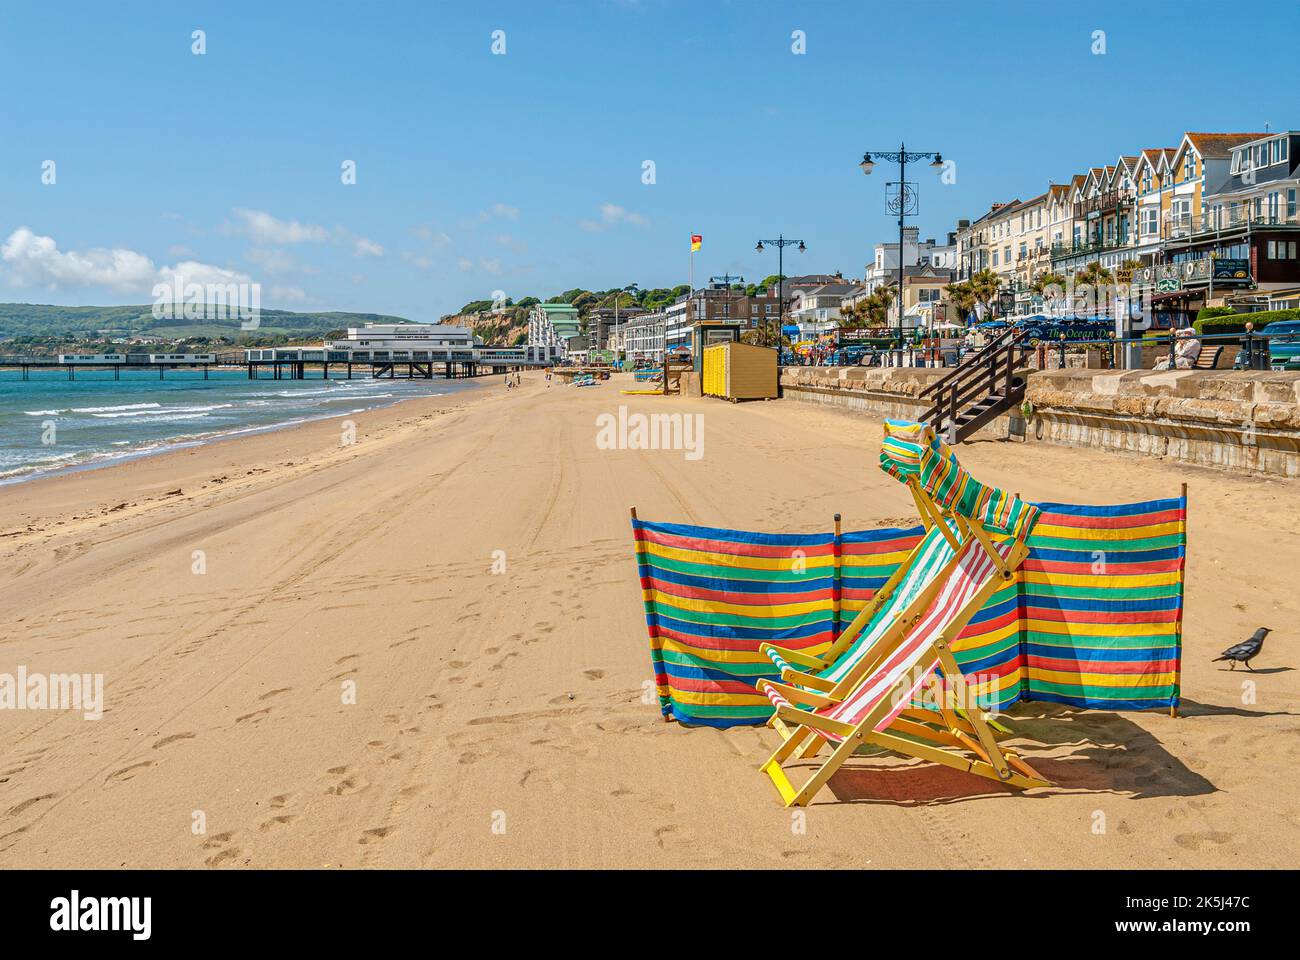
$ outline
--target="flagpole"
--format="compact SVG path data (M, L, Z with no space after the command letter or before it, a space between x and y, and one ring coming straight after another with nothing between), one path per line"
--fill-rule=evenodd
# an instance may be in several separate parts
M693 259L695 243L693 230L690 235L690 244L689 242L690 252L689 287L688 296L693 293L694 289L693 280Z

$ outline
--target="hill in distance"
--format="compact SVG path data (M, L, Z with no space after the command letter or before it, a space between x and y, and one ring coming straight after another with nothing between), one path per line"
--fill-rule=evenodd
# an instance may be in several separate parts
M259 329L247 331L241 329L238 320L218 321L207 319L155 319L150 305L113 306L65 306L0 302L0 338L60 338L82 341L138 336L155 336L169 339L222 338L242 342L268 338L311 339L369 322L384 323L408 322L406 318L379 314L344 312L301 312L261 309Z

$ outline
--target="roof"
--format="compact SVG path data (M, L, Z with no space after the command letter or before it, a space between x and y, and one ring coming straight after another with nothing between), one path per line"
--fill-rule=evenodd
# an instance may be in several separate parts
M821 285L809 290L804 291L806 296L839 295L847 295L856 288L856 284L841 282L822 284Z
M576 314L579 309L571 304L560 302L547 302L537 305L544 311L548 313L557 312L571 312Z
M1271 134L1258 132L1222 133L1187 132L1175 155L1180 157L1189 141L1203 158L1225 158L1229 156L1232 148L1257 139L1268 137Z

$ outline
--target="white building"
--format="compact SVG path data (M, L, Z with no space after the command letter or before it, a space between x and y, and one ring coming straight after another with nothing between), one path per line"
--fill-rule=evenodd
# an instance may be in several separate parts
M625 355L629 361L652 361L656 363L662 362L667 318L665 312L661 310L649 312L635 317L622 326Z
M832 332L838 329L842 305L846 297L851 297L860 291L860 286L852 282L838 282L819 285L811 289L797 291L786 315L787 325L794 324L799 329L794 338L799 341L814 339L818 335Z
M946 243L941 244L932 238L920 241L918 227L905 227L903 239L903 267L930 266L936 269L957 270L958 247L955 233L948 234ZM883 286L897 283L899 264L899 242L887 242L875 244L873 262L867 266L863 284L868 294Z

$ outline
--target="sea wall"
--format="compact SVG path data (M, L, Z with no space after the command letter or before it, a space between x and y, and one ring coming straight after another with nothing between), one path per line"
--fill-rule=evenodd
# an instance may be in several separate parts
M1090 447L1146 456L1166 457L1189 463L1285 477L1300 476L1300 372L1240 371L1121 371L1057 370L1035 373L1028 380L1027 399L1033 408L1026 441Z
M1027 422L1020 410L1009 411L978 432L975 439L1009 439L1021 442L1087 447L1134 455L1165 457L1187 463L1283 477L1300 476L1300 372L1238 371L1223 370L1162 372L1079 369L1030 371L1026 393L1030 412ZM782 372L783 397L790 400L826 404L874 418L921 419L930 402L919 394L945 372L939 369L789 368Z

